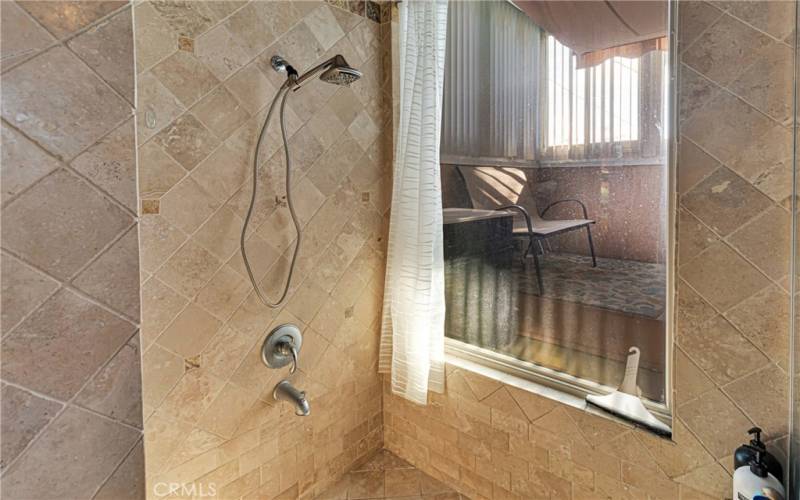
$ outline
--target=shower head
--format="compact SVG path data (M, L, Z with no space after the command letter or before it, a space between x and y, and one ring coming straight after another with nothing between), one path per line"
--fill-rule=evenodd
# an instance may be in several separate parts
M303 84L311 79L321 72L320 78L323 82L339 85L348 85L357 80L362 76L361 72L351 67L347 62L343 56L339 54L316 66L297 78L294 82L293 86L294 90L298 90Z

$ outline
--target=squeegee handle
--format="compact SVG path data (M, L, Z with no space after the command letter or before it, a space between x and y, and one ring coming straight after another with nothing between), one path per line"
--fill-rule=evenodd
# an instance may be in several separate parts
M636 396L638 397L637 384L637 379L640 355L640 350L636 347L631 347L628 354L624 377L618 391Z

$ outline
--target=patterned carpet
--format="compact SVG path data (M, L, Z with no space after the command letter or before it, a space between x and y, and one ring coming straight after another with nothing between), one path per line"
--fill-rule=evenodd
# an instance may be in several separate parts
M665 306L666 276L665 265L615 259L597 258L597 268L591 267L591 257L569 254L548 253L540 257L544 294L539 291L533 259L529 257L524 267L519 259L514 259L514 275L517 280L520 293L579 303L649 318L657 319L663 317Z

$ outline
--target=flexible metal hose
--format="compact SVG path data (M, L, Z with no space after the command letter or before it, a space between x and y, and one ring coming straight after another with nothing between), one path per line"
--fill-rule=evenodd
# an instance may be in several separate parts
M287 98L289 94L289 81L287 80L278 91L271 104L257 140L252 168L252 192L249 206L242 229L240 240L240 247L245 267L254 290L260 301L266 306L272 308L278 308L285 302L290 286L301 244L301 228L293 204L291 189L291 161L285 127L285 116L284 111ZM280 124L283 146L285 153L285 184L287 203L291 218L294 225L297 237L284 289L277 302L271 302L261 290L255 278L246 252L245 239L247 230L255 204L257 189L258 164L261 146L277 102L280 97L283 92L280 109Z

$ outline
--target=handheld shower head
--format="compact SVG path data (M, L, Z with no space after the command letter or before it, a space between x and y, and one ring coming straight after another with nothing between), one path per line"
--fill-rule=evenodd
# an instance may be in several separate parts
M342 55L338 54L306 72L295 80L293 87L296 92L303 84L321 72L320 79L325 82L340 85L348 85L361 77L362 73L350 66Z

